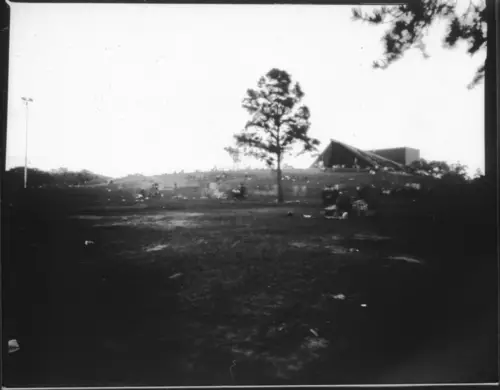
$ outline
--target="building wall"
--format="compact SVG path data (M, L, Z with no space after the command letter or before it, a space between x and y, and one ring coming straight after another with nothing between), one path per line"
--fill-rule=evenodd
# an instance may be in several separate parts
M323 162L324 162L325 167L330 167L338 165L345 165L349 167L353 166L355 162L362 168L366 168L370 166L366 162L359 158L350 151L343 146L333 142L330 146L329 151L325 153Z
M406 164L406 156L405 149L403 148L395 148L393 149L384 149L376 150L372 151L372 152L381 156L402 164Z
M416 160L420 159L420 154L419 150L411 148L402 147L402 148L381 149L377 150L373 150L372 152L381 156L402 164L407 165Z
M416 161L420 159L420 151L417 149L410 148L406 148L406 160L405 164L408 165L412 163L414 161Z

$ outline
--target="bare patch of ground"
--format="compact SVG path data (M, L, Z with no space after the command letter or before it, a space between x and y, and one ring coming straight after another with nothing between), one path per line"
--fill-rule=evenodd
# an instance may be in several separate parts
M428 267L415 266L415 260L428 259L408 244L410 235L384 233L376 224L366 220L329 221L286 216L286 209L264 207L253 210L233 209L203 210L196 212L162 211L71 219L29 220L22 226L30 231L14 234L13 252L31 274L18 279L22 286L12 296L17 299L16 307L29 308L34 296L24 295L28 288L38 292L39 306L27 315L20 309L19 321L25 327L15 336L28 354L20 368L36 377L33 383L48 385L75 382L78 377L87 384L103 383L121 385L139 384L148 377L148 385L216 385L316 383L339 383L356 381L369 370L380 369L379 364L390 358L397 360L413 344L417 346L432 322L446 306L429 287ZM23 375L10 373L10 381L27 385ZM87 361L96 361L96 370L89 373ZM295 208L296 213L312 213L311 209ZM34 248L26 244L26 236L38 246ZM95 240L95 245L83 245L85 240ZM44 373L36 371L44 364Z

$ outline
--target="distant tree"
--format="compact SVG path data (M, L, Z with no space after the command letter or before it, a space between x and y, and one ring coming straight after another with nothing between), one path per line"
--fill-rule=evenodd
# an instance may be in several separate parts
M60 174L62 175L69 172L68 168L62 167L59 168L54 170L53 169L52 173Z
M480 170L482 169L477 168L475 171L473 178L476 179L482 178L484 175L482 171Z
M49 172L44 171L36 168L28 168L28 180L27 184L29 188L39 187L40 186L49 186L54 184L55 180L54 176ZM2 183L5 187L18 188L23 186L24 182L24 167L15 167L5 172Z
M76 172L76 181L78 185L84 185L89 183L98 177L97 176L97 175L87 170L83 170L79 172Z
M278 202L283 202L282 175L282 163L286 154L291 152L293 146L300 143L301 147L300 154L317 150L318 140L308 136L310 113L309 108L301 103L304 93L298 83L292 83L291 77L286 71L278 69L272 69L264 76L259 79L257 89L248 89L242 105L251 116L241 133L234 135L236 143L236 149L241 150L244 155L253 157L265 162L268 167L277 169Z
M382 39L384 46L383 59L373 62L373 67L384 69L402 57L407 50L414 48L420 49L425 59L429 57L423 38L434 22L439 19L446 20L448 25L446 34L444 38L444 46L448 48L454 48L459 41L465 41L468 45L468 54L473 55L486 48L487 36L486 27L487 29L486 0L469 1L469 5L463 13L457 13L456 0L413 0L393 6L382 6L370 13L362 13L361 8L353 8L352 13L353 19L367 22L376 25L387 23L389 27ZM478 68L468 87L473 88L485 77L485 63Z
M409 166L409 170L413 173L422 175L431 176L435 178L440 178L446 173L450 172L450 166L446 162L440 161L428 161L422 158L418 160L413 161Z
M224 149L230 156L233 161L234 167L236 170L238 167L238 166L241 162L241 152L237 148L231 147L225 147Z
M468 166L457 162L458 163L451 164L450 167L450 172L458 175L464 177L468 177L468 172L467 174L468 168Z
M443 179L449 182L464 182L469 180L467 172L467 166L459 163L452 164L450 165L443 161L428 161L424 159L420 159L412 162L409 166L410 171L415 174L429 176L436 178Z
M466 183L472 181L468 174L467 170L469 170L467 166L460 163L450 164L450 171L444 174L442 178L445 181L452 183L456 183L461 184Z

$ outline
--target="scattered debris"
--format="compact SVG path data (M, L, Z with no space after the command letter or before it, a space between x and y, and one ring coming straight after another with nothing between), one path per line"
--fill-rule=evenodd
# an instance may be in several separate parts
M362 304L359 306L363 307L367 307L367 304Z
M354 201L352 207L353 205L353 209L358 212L358 215L362 213L366 213L367 209L368 211L368 206L367 202L361 199Z
M389 256L388 259L393 260L404 261L410 263L418 264L422 264L423 262L423 261L412 257L406 256Z
M346 298L347 297L343 294L335 294L337 295L332 295L333 300L334 299L341 300L345 300Z
M166 248L168 245L163 244L159 244L145 249L146 252L150 252L159 251Z
M235 241L231 246L231 248L233 248L237 246L240 242L239 240Z
M310 329L310 331L314 336L319 337L319 335L316 330L312 329Z
M96 243L95 242L90 240L86 240L86 241L84 242L85 246L91 245Z
M170 279L172 279L170 280L176 279L183 275L182 273L176 273L172 275L168 278Z
M325 219L330 219L343 220L347 220L348 218L348 214L349 213L345 212L340 216L336 215L327 215L325 212Z
M234 378L233 369L236 365L236 360L234 360L233 359L232 364L229 369L231 378L234 383Z
M359 250L354 248L347 248L340 246L333 245L329 245L325 248L330 250L332 254L343 254L350 253L359 252Z
M323 348L325 348L328 346L328 342L326 339L317 337L318 338L307 337L303 345L303 349L304 348L315 350Z
M303 217L306 218L312 218L312 215L303 214Z
M420 190L421 188L421 184L419 183L406 183L404 186L408 188L417 189L415 190Z
M307 243L299 242L290 242L289 245L293 247L299 248L303 248L309 245L305 244Z
M368 234L358 233L353 236L354 239L359 240L370 240L375 241L390 240L390 237L381 236L374 234Z
M11 354L16 352L20 350L20 347L18 342L16 339L12 339L8 341L8 353Z
M282 324L278 327L278 331L284 331L288 328L286 328L286 324L282 323L284 324Z

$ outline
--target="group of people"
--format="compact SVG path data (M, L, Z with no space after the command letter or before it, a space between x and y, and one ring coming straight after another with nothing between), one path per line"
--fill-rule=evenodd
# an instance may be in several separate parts
M374 185L370 185L356 188L356 196L352 197L349 195L347 191L341 190L339 185L331 186L333 185L326 185L322 191L323 205L327 213L326 216L341 216L346 213L350 214L353 209L353 198L356 199L372 209L376 209L378 206L378 195L379 191Z
M233 198L238 200L242 200L246 198L247 196L247 189L244 183L240 183L240 185L236 188L231 191Z
M342 215L345 213L349 213L352 209L351 197L344 191L340 190L339 185L331 186L333 185L326 185L322 192L323 202L324 208L332 211L333 216L337 215ZM335 208L330 207L335 205Z

